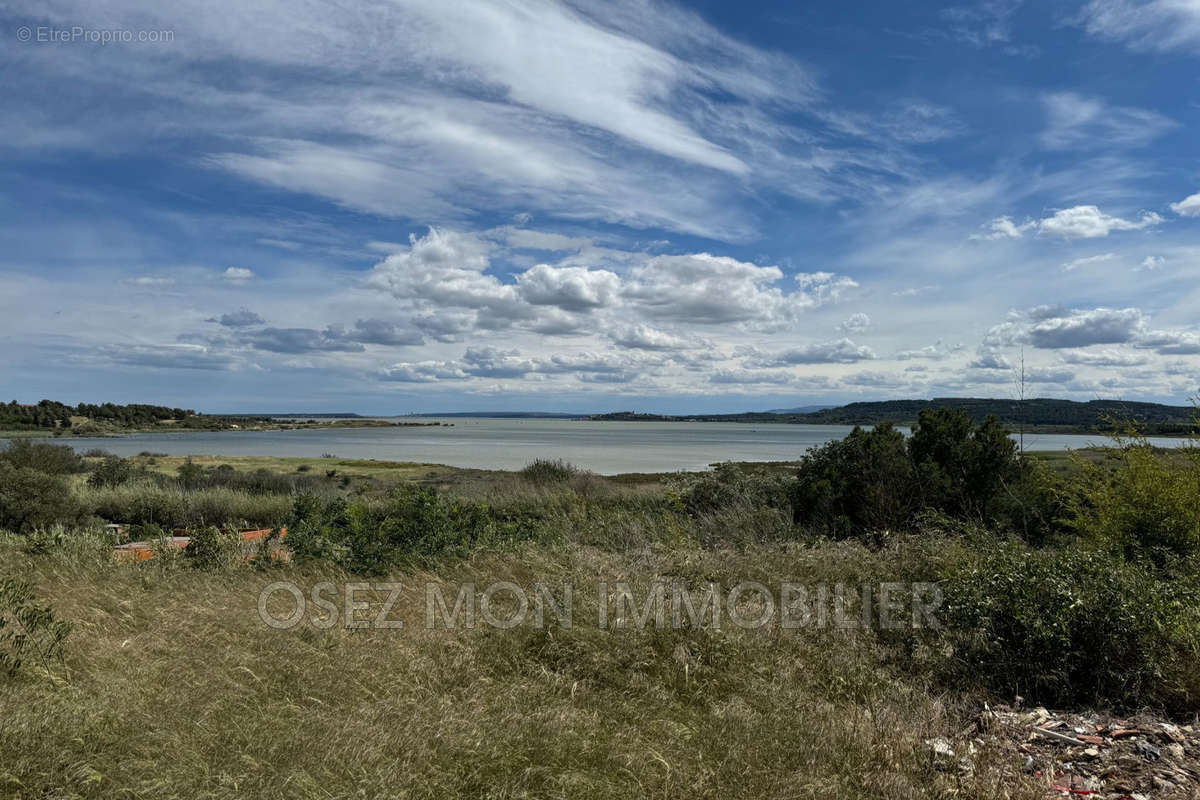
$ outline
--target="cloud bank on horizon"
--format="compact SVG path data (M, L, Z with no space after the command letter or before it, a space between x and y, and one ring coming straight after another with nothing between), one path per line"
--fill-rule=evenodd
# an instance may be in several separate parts
M212 410L355 410L371 413L479 409L727 411L905 396L1010 395L1020 353L1037 395L1088 399L1102 395L1183 403L1200 390L1200 104L1200 6L1163 0L1096 0L1051 4L990 0L904 7L879 1L850 12L838 3L683 4L651 2L361 0L346 4L21 0L0 10L6 88L0 95L0 338L0 390L20 399L152 401ZM105 44L72 30L130 32Z

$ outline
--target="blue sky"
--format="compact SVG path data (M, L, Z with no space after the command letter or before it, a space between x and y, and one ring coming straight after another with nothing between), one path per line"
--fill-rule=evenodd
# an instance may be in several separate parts
M1188 401L1200 386L1200 5L1186 0L934 3L699 3L393 0L345 3L46 1L0 8L0 211L0 397L179 404L206 410L421 412L474 409L727 411L914 396L1011 396L1022 353L1031 396Z

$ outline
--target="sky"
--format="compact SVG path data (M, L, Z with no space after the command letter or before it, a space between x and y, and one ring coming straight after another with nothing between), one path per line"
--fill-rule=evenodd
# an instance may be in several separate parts
M3 0L0 20L0 398L159 403L208 411L419 413L480 410L726 412L911 397L1016 397L1023 362L1026 397L1139 399L1184 404L1200 391L1200 10L1198 0L982 0L975 2L693 2L506 0L177 0Z

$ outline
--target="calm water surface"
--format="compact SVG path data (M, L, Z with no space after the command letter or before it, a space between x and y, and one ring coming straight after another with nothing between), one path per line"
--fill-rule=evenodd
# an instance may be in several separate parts
M338 457L433 463L472 468L518 469L536 458L560 458L600 474L701 470L719 461L794 461L810 448L844 436L852 429L848 426L724 423L598 422L550 419L460 419L444 420L454 427L372 428L325 430L201 432L138 434L120 437L71 439L68 443L80 451L98 447L123 457L145 451L177 455L317 457L330 452ZM1026 435L1026 449L1057 450L1105 443L1104 437L1088 435ZM1183 440L1155 438L1154 443L1174 447Z

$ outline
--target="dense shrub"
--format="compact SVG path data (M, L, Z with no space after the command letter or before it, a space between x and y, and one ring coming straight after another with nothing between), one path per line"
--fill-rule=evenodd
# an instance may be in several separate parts
M17 439L9 442L6 448L0 451L0 460L15 467L32 469L46 474L59 475L73 474L86 471L86 464L71 447L64 445L55 445L23 439Z
M214 569L227 568L239 562L241 555L241 541L236 531L211 525L206 525L192 531L185 552L192 566L201 569Z
M792 504L796 521L816 528L832 536L844 537L867 531L894 528L906 524L916 510L915 471L908 452L904 435L886 422L871 429L856 428L844 439L830 442L807 453L798 472L792 492Z
M909 526L917 513L930 510L977 522L1007 521L1010 516L1029 529L1050 513L1040 505L1031 509L1031 504L1044 500L1034 484L1024 483L1032 477L1004 428L993 417L976 426L964 411L944 408L923 410L909 440L888 423L867 430L857 427L844 439L830 442L805 454L793 488L792 503L796 520L838 537Z
M35 529L59 525L68 527L81 524L87 517L86 509L76 498L66 480L59 476L44 473L28 467L16 467L6 461L0 460L0 528L19 533L28 533Z
M976 426L965 412L953 408L924 409L908 443L908 451L915 468L922 505L951 515L978 521L992 520L997 502L1008 488L1019 480L1021 473L1016 444L993 416Z
M1078 460L1080 476L1076 482L1077 491L1071 496L1072 526L1081 536L1099 542L1130 559L1147 559L1159 568L1194 568L1200 557L1200 449L1189 447L1176 452L1156 452L1144 439L1125 440L1108 453L1108 459L1100 465Z
M954 654L949 669L954 678L991 689L1004 698L1019 694L1041 705L1110 704L1129 708L1150 702L1177 710L1200 710L1194 668L1200 652L1200 588L1194 583L1162 581L1150 570L1102 550L1072 547L1034 551L1019 543L979 544L968 562L951 571L943 583L945 599L941 615Z
M94 467L87 481L88 485L94 487L113 487L122 485L130 481L138 472L130 462L116 456L109 455L100 463Z
M296 499L289 527L288 544L298 559L331 557L350 569L363 572L382 572L394 566L437 554L464 554L474 547L530 538L532 527L526 522L499 519L488 506L456 500L427 487L401 484L380 501L357 500L351 504L340 498L329 501L303 496Z
M682 473L674 477L670 487L670 495L690 516L700 516L731 508L776 509L790 509L792 477L744 468L736 464L727 462L717 465L712 471L693 473Z
M563 483L570 480L581 472L578 468L560 459L538 459L525 466L520 472L522 477L536 484L546 484Z

